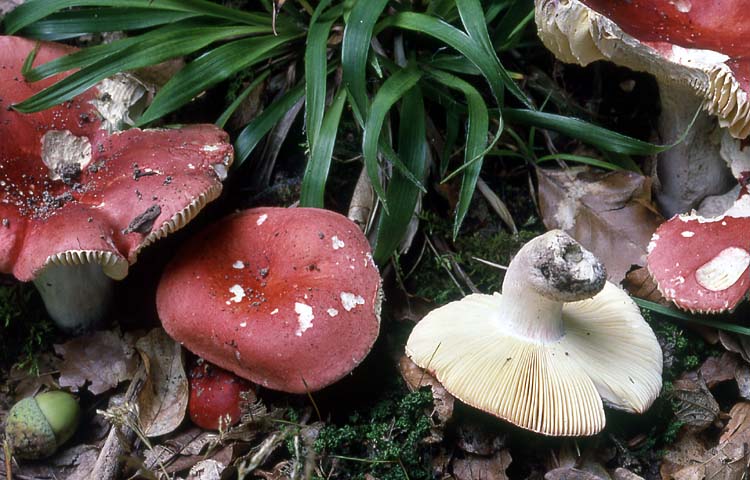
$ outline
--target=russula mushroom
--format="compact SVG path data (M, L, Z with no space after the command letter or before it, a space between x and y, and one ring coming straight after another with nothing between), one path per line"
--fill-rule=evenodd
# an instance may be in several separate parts
M586 65L594 61L605 59L632 69L653 74L658 82L662 109L659 125L662 141L672 143L687 130L695 112L701 107L718 118L719 125L726 128L730 135L717 129L715 120L704 114L697 119L685 141L660 155L657 171L662 186L656 197L666 216L685 212L696 206L707 196L722 194L731 188L734 182L725 162L732 164L744 157L736 139L745 139L750 133L750 69L750 36L750 10L743 0L643 0L621 1L597 0L536 0L536 21L540 37L548 48L562 61Z
M662 354L655 336L628 295L606 279L604 267L593 255L562 231L553 230L528 242L511 262L504 279L502 294L473 294L432 311L416 325L407 342L406 353L418 365L433 374L453 396L470 405L495 415L523 428L547 435L591 435L601 430L605 423L602 399L607 406L630 412L644 412L658 395L661 387Z
M0 273L11 273L21 281L34 281L52 318L63 328L72 331L84 329L101 318L107 308L113 281L123 279L143 248L183 226L220 193L226 170L232 160L232 149L226 133L211 125L198 125L176 129L109 131L127 120L128 106L136 97L120 80L108 80L64 104L39 113L24 115L14 111L11 106L46 87L62 76L33 83L24 82L21 72L22 63L38 42L14 37L0 37L0 82L3 86L0 96L0 152ZM71 47L41 41L35 62L42 63L71 52Z
M8 414L5 427L5 433L15 456L28 459L38 459L50 456L75 433L78 426L80 414L80 408L74 396L64 391L48 391L35 396L25 398L13 405Z
M294 393L318 390L344 377L366 357L378 335L380 310L380 277L372 258L368 242L356 225L341 215L327 210L307 208L257 208L233 214L206 229L184 244L164 272L157 290L157 311L167 333L197 355L244 378L271 389Z
M735 203L725 214L714 217L705 218L695 213L676 216L661 225L652 236L647 259L648 268L662 295L680 308L694 312L713 313L732 310L745 298L750 287L750 218L750 194L745 187Z
M188 412L193 423L204 429L217 430L235 425L241 420L242 412L242 402L251 401L254 396L249 382L206 361L199 359L190 371L189 376L190 393L188 405ZM251 397L243 400L243 394Z

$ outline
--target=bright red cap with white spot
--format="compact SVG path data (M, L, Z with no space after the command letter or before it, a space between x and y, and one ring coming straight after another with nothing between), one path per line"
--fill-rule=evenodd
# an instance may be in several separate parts
M234 155L226 133L212 125L198 125L177 129L142 130L133 128L122 132L110 133L117 94L107 91L108 80L61 105L38 113L20 114L10 107L65 76L60 75L34 83L25 82L21 73L22 64L38 42L15 37L0 37L0 139L0 272L12 273L20 280L29 281L48 265L100 264L110 278L123 279L141 249L187 223L205 204L218 196L222 188L221 181ZM72 48L42 41L34 62L38 65L72 52ZM121 108L122 121L127 115L127 108Z
M750 195L745 191L725 215L713 218L704 218L698 215L679 215L662 224L656 231L649 246L648 268L663 296L681 308L696 312L712 313L733 310L746 295L750 284L750 237L747 233L750 229Z
M369 352L378 334L380 311L380 276L371 256L370 246L358 227L344 216L327 210L306 208L257 208L234 214L205 229L182 247L164 273L157 291L157 308L165 330L189 350L215 364L268 388L295 393L318 390L337 381L357 366Z

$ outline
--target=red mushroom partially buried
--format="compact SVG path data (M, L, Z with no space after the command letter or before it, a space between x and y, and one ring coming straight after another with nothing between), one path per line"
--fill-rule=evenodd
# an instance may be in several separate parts
M356 225L341 215L327 210L303 208L260 208L241 212L224 219L198 234L182 247L164 273L157 291L157 308L165 330L189 350L211 362L254 382L272 389L295 393L318 390L344 377L366 357L378 335L380 310L380 276L371 256L369 244Z
M226 133L211 125L200 125L176 129L146 130L134 129L110 134L110 129L125 121L128 114L127 105L112 105L117 99L110 89L110 80L64 104L39 113L24 115L15 112L11 106L48 86L61 76L34 83L25 82L20 72L23 62L37 42L14 37L0 37L0 218L0 272L11 273L21 281L34 280L53 319L66 330L81 330L102 317L111 295L112 280L122 279L143 248L183 226L220 193L223 179L232 160L232 149ZM70 47L41 42L36 58L38 64L72 52Z
M695 214L676 216L661 225L656 231L649 246L648 268L663 296L681 308L695 312L712 313L733 310L747 295L750 283L750 194L744 188L741 196L725 214L717 217L705 218Z
M243 402L251 402L255 397L249 382L227 371L210 364L199 358L189 373L190 392L188 410L191 420L199 427L210 430L217 430L235 425L241 420Z

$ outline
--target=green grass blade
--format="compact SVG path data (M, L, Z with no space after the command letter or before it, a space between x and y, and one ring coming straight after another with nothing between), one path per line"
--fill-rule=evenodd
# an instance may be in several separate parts
M743 335L750 335L750 328L701 316L697 316L674 308L664 306L660 304L635 297L631 297L634 302L640 307L657 313L665 316L692 323Z
M341 116L347 95L346 90L341 88L334 99L333 103L326 113L324 117L307 163L302 183L300 199L300 206L323 208L324 202L325 184L327 180Z
M70 99L90 88L101 80L116 73L152 65L168 59L190 54L218 40L239 35L246 35L249 31L254 33L256 29L252 27L198 27L194 28L183 28L167 31L132 44L112 55L101 59L83 69L76 72L18 104L13 107L23 113L37 112Z
M375 261L380 265L384 264L397 248L405 234L412 218L420 195L420 189L415 186L413 182L396 170L389 182L386 193L386 201L392 207L381 215L376 237L373 256ZM424 105L421 92L418 87L414 87L403 96L400 118L398 144L399 148L398 155L412 174L420 180L424 179L427 169L427 158L426 127Z
M380 137L385 118L392 106L410 89L418 82L422 74L418 69L408 68L396 72L385 81L373 100L369 114L365 123L363 135L363 155L366 170L376 193L386 208L385 197L385 192L379 178L379 168L377 156Z
M342 44L342 57L343 79L344 85L349 91L360 114L365 117L368 111L368 103L366 73L367 60L370 49L370 44L375 24L388 3L388 0L362 0L355 3L346 21Z
M534 2L527 0L515 0L494 30L491 36L494 40L494 50L499 51L506 50L517 42L521 34L528 24L534 20Z
M131 8L146 8L155 11L173 11L197 14L238 22L246 25L271 26L271 16L267 14L257 14L227 7L205 0L28 0L5 16L3 23L8 34L12 34L33 23L61 10L73 7L108 7ZM282 32L289 27L288 23L283 17L277 20L277 31Z
M299 84L285 94L266 108L259 116L254 119L240 132L234 145L235 151L235 161L232 168L240 167L246 160L261 140L288 111L301 99L304 94L304 84Z
M332 25L338 15L319 22L319 17L332 0L324 0L317 7L310 21L310 25L307 36L304 60L305 64L306 97L305 104L305 125L309 149L314 146L314 141L321 126L325 109L327 68L327 42Z
M437 70L432 70L429 74L439 82L450 88L462 92L466 97L468 109L468 116L466 140L466 146L464 152L464 164L468 165L463 171L461 188L456 210L453 232L453 237L457 237L461 225L468 211L480 172L485 152L487 148L487 138L489 126L489 114L488 109L481 95L472 85L456 76Z
M90 33L145 29L161 25L170 24L197 16L197 13L139 8L90 8L78 10L67 11L52 15L43 20L38 21L21 30L20 34L26 37L48 40L58 40L71 38Z
M498 102L502 101L502 93L504 87L527 107L533 109L532 105L501 64L495 54L490 55L475 41L463 32L440 19L419 13L409 12L403 12L384 19L377 25L376 32L388 27L396 27L422 33L440 40L463 55L476 65L489 84L492 91Z
M575 118L542 112L521 109L503 108L502 112L503 116L508 123L539 127L554 130L582 141L603 150L628 155L652 155L669 149L671 146L656 145L626 136Z
M239 71L249 67L269 57L281 54L288 48L288 43L294 39L294 35L286 35L256 37L238 40L228 43L207 52L189 64L172 77L162 88L158 93L151 104L138 121L136 125L141 126L151 122L173 111L187 103L199 93L220 82Z
M615 164L594 158L571 154L558 153L544 156L539 158L536 160L537 164L557 160L569 161L589 165L600 168L614 171L619 170L623 170L623 168Z
M254 89L270 75L271 70L266 70L257 76L231 104L221 115L216 121L215 125L223 129L229 119L246 98L250 95Z
M483 10L479 0L456 0L456 4L459 12L460 17L466 31L473 40L489 55L495 55L494 49L489 37L489 33L487 29L487 25Z

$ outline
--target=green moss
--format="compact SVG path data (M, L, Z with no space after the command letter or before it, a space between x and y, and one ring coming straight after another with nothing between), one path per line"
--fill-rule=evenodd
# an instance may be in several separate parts
M49 350L55 330L42 305L41 300L33 286L24 284L14 284L7 286L0 286L0 368L6 368L15 362L34 373L38 373L37 359L39 354Z
M400 385L367 410L356 411L349 416L345 424L340 425L330 424L322 429L315 443L315 448L323 457L324 471L332 470L332 478L359 480L364 480L366 474L370 474L381 480L418 480L431 478L429 463L425 455L426 447L420 441L429 434L430 420L424 410L432 405L432 396L430 391L419 391L407 394L404 386ZM338 463L335 468L331 468L334 460Z

